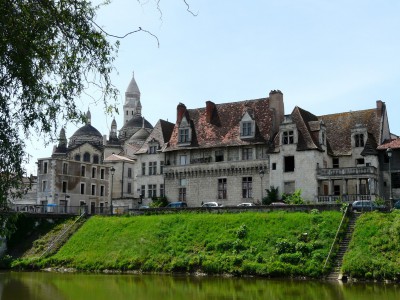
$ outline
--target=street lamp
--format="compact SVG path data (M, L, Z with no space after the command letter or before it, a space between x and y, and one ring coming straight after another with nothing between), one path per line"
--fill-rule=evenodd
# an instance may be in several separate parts
M393 201L392 188L392 184L391 167L391 160L393 152L393 151L390 147L386 149L386 152L389 159L389 185L390 197L389 195L390 206L393 207L392 203Z
M265 173L263 169L262 168L259 172L261 184L261 204L263 200L263 177Z
M113 179L115 172L115 168L112 166L110 170L112 178L111 185L110 206L111 209L110 214L113 215L113 197L112 199L113 195Z

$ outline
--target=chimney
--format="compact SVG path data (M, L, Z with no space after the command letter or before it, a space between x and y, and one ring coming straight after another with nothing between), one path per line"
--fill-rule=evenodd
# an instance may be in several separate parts
M215 112L216 114L215 108L216 110L216 105L211 101L206 101L206 121L211 124L214 118Z
M376 111L377 117L382 117L383 111L385 107L385 103L383 101L379 100L377 100L376 103L377 110Z
M180 123L186 111L186 107L183 103L179 103L177 107L177 123Z
M285 114L284 113L284 108L283 93L279 90L271 90L269 94L269 106L273 111L274 117L273 115L274 125L273 129L275 133L279 128L280 124L283 122Z
M103 135L103 145L106 145L107 143L107 135Z

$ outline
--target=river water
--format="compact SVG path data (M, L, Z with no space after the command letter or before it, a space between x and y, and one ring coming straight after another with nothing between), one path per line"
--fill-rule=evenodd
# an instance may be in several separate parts
M194 277L190 276L150 275L121 275L89 274L67 274L40 272L2 272L0 276L0 300L73 300L89 300L93 299L100 300L138 299L142 300L187 299L197 300L202 299L244 299L249 300L258 299L333 300L343 299L350 300L360 299L365 300L396 300L400 299L400 285L392 284L365 284L361 283L345 284L333 282L283 280L275 280L259 278Z

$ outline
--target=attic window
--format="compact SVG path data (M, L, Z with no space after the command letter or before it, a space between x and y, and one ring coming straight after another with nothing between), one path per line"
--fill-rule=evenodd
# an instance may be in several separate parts
M354 137L355 143L355 147L364 147L364 135L362 134L355 134Z
M284 131L282 134L282 144L293 144L294 142L294 133L291 129L290 131Z
M179 133L178 142L181 143L189 143L190 141L190 132L189 128L181 128L179 129Z
M155 154L157 150L157 146L149 146L149 152L147 153L151 154Z
M242 121L240 125L241 129L240 134L242 139L243 138L253 138L254 136L254 121Z

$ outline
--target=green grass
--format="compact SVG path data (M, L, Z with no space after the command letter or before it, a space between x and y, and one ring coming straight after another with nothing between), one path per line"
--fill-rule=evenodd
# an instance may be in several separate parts
M400 210L395 210L388 214L376 212L368 213L363 214L357 221L352 240L349 246L349 250L344 257L342 271L352 277L363 279L383 280L382 279L396 280L400 279Z
M59 266L76 268L80 270L134 270L146 272L203 272L209 274L255 275L277 277L299 276L318 277L323 273L323 265L341 219L341 213L333 211L319 213L285 212L227 214L208 214L186 213L168 215L128 217L91 217L54 256L36 262L37 267Z

